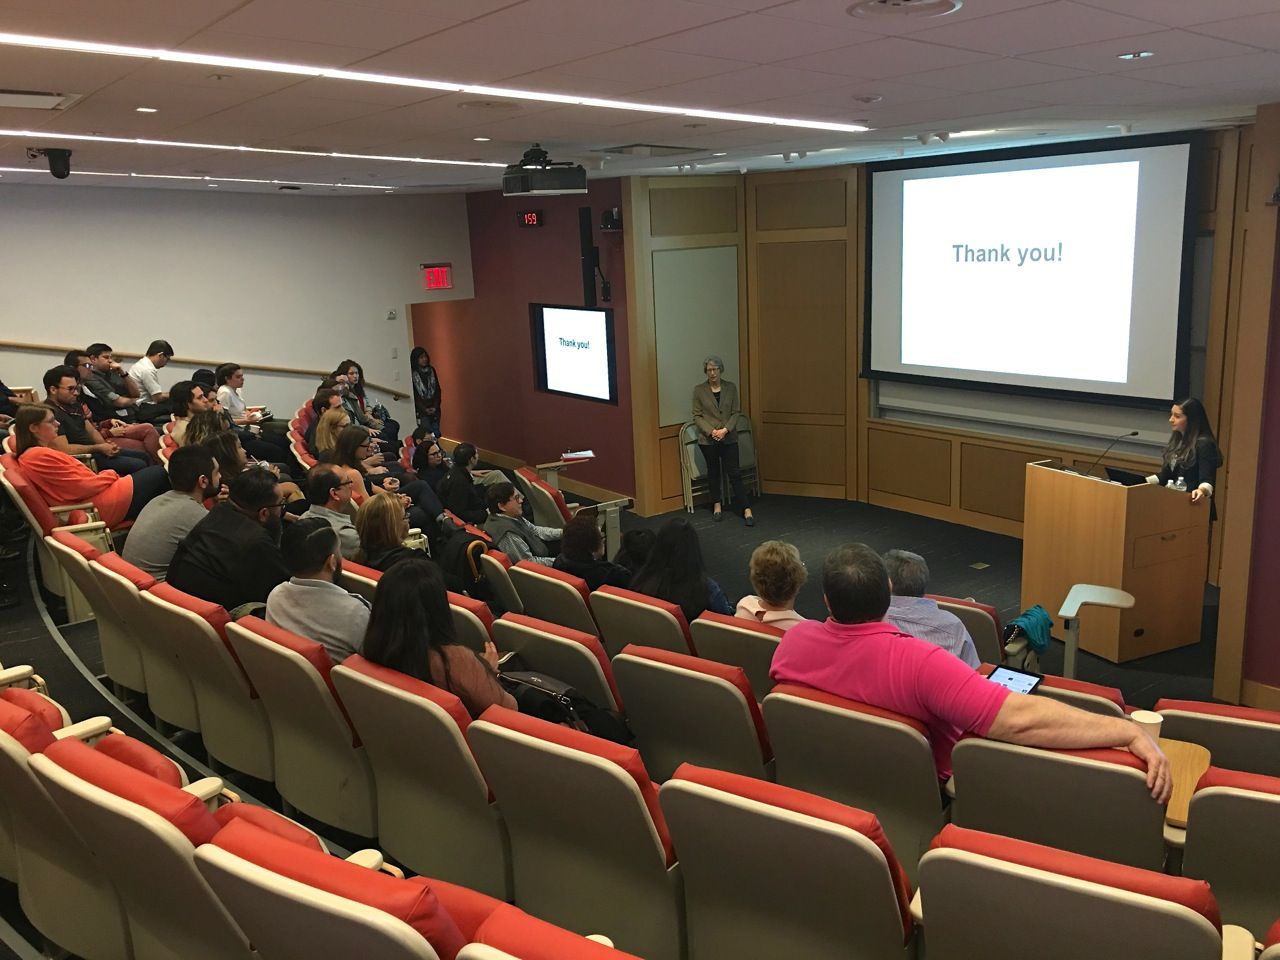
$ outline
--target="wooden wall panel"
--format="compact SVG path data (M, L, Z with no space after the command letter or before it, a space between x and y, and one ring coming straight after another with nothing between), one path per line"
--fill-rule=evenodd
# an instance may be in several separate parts
M767 481L844 486L845 430L843 424L775 423L767 421L757 427L759 450L768 450L768 456L760 458L761 479Z
M683 497L682 487L680 459L679 440L678 435L659 438L660 484L660 491L663 498Z
M844 227L846 223L846 184L844 178L813 180L762 183L755 187L755 229L761 231L831 227Z
M868 432L869 489L899 496L945 505L951 503L951 443L948 439L893 432L888 430L872 429Z
M960 507L965 510L1022 522L1024 513L1024 491L1025 463L1044 458L1023 451L1004 449L966 442L960 445Z
M755 249L757 308L754 320L759 332L762 391L757 403L766 418L771 412L805 412L843 415L845 410L846 244L843 240L790 243L758 243Z
M654 237L669 237L735 233L739 228L739 191L735 186L727 185L675 189L662 189L655 186L650 192L650 235Z

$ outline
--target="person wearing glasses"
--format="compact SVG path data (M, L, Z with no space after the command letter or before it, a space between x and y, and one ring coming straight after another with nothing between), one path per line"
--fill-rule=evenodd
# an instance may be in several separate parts
M442 480L448 473L450 464L443 449L436 439L418 435L423 432L420 428L413 433L415 444L412 465L419 478L438 491Z
M482 529L495 540L496 548L506 554L513 564L526 559L547 566L554 566L556 551L549 545L559 541L562 530L534 525L523 516L524 496L506 481L489 486L487 490L488 515Z
M286 501L273 472L260 469L249 469L229 479L227 500L214 506L179 545L169 566L167 582L177 589L224 607L234 619L262 606L273 589L291 576L278 546Z
M351 479L353 500L359 506L380 489L399 496L408 509L410 524L432 535L437 527L436 520L444 512L439 497L425 482L416 479L402 480L398 474L398 463L394 469L370 459L371 454L376 454L376 440L361 427L350 425L339 431L334 447L325 459L336 467L345 479Z
M114 443L122 449L144 452L153 464L158 463L160 443L157 427L149 423L128 423L117 417L114 409L107 403L98 399L88 387L87 382L94 371L94 364L83 350L72 350L65 355L63 364L74 370L80 384L79 394L74 405L78 412L87 413L88 419L95 424L105 439Z
M737 385L723 378L725 363L720 357L712 355L704 359L702 368L707 380L693 388L692 417L698 433L697 442L707 464L707 481L713 504L713 521L722 520L721 488L721 472L726 471L735 502L741 506L745 524L754 527L755 521L748 495L741 478L736 427L741 410Z
M352 492L354 481L351 477L343 476L332 463L319 463L309 470L305 483L306 495L311 507L302 515L303 519L317 517L329 523L338 534L342 557L354 561L361 548L360 538L352 518Z

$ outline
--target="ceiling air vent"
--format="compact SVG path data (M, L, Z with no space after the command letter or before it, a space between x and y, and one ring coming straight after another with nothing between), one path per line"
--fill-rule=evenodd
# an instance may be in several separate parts
M595 149L591 152L609 155L616 155L646 158L665 157L685 154L705 152L707 148L636 143Z
M62 110L79 100L82 95L42 91L0 89L0 108L10 108L44 110Z
M848 6L846 13L852 17L867 18L894 17L923 18L940 17L952 13L961 8L964 0L860 0Z

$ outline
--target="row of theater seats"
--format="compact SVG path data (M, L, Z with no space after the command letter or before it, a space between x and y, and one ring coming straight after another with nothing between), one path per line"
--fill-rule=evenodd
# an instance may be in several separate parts
M363 850L343 860L331 854L321 837L269 809L240 802L216 777L189 783L183 769L149 746L113 729L107 716L71 724L65 710L47 696L29 667L0 671L0 877L17 884L23 913L51 944L90 960L259 957L271 960L364 955L392 958L483 960L626 960L627 954L536 919L502 901L448 882L420 877L407 879L375 850Z
M188 784L183 771L160 753L111 729L107 717L69 725L64 711L34 688L30 668L0 672L0 873L17 882L23 910L45 937L89 960L258 957L275 960L354 955L471 960L602 960L606 958L835 957L914 957L925 935L932 958L1069 958L1116 956L1169 960L1254 958L1254 937L1240 926L1224 925L1211 885L958 827L942 828L921 860L915 891L874 815L794 789L687 764L657 790L627 749L494 706L465 732L481 762L499 761L492 785L500 796L522 795L506 814L519 907L440 879L404 878L373 849L340 860L316 835L272 811L238 802L215 777ZM603 929L632 953L623 953L546 923L548 916L569 927ZM1267 933L1264 960L1280 958L1280 921Z
M613 932L627 921L587 896L608 877L649 875L647 901L669 899L670 844L660 843L661 872L651 843L618 848L629 819L654 817L655 803L635 804L654 783L679 778L681 765L691 763L791 788L874 813L912 882L933 838L947 821L1136 867L1161 870L1168 843L1186 846L1183 873L1213 882L1228 920L1258 932L1273 918L1280 895L1272 852L1280 838L1280 778L1273 777L1280 715L1208 704L1162 703L1170 736L1205 742L1219 761L1242 769L1210 769L1193 798L1186 833L1165 827L1163 809L1150 801L1141 767L1126 751L1045 751L969 738L954 750L955 802L948 812L940 797L926 728L910 718L798 687L775 686L759 705L742 668L674 651L630 644L611 659L593 635L516 613L493 620L487 606L468 597L449 596L460 637L478 649L488 639L627 715L637 737L639 752L581 734L503 713L474 725L454 695L354 657L334 668L320 645L251 617L229 624L224 610L140 579L114 554L99 555L60 532L49 547L70 565L85 567L86 596L101 585L102 616L137 644L146 694L158 719L201 733L211 758L274 783L286 801L315 819L372 838L410 869L502 897L571 928L588 919L568 908L563 890L578 890ZM1044 691L1078 703L1090 698L1120 716L1126 709L1118 690L1050 678ZM701 631L723 631L725 646L752 624L708 615ZM347 575L374 590L379 573L353 565ZM621 944L645 955L672 956L669 946ZM526 734L512 746L497 725ZM599 773L602 758L630 775Z

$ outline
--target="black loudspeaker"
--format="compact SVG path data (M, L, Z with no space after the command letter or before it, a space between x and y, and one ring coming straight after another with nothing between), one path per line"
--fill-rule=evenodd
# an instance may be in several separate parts
M593 229L592 212L590 207L580 207L578 211L584 307L596 307L597 301L595 276L598 263L598 251L593 242Z

